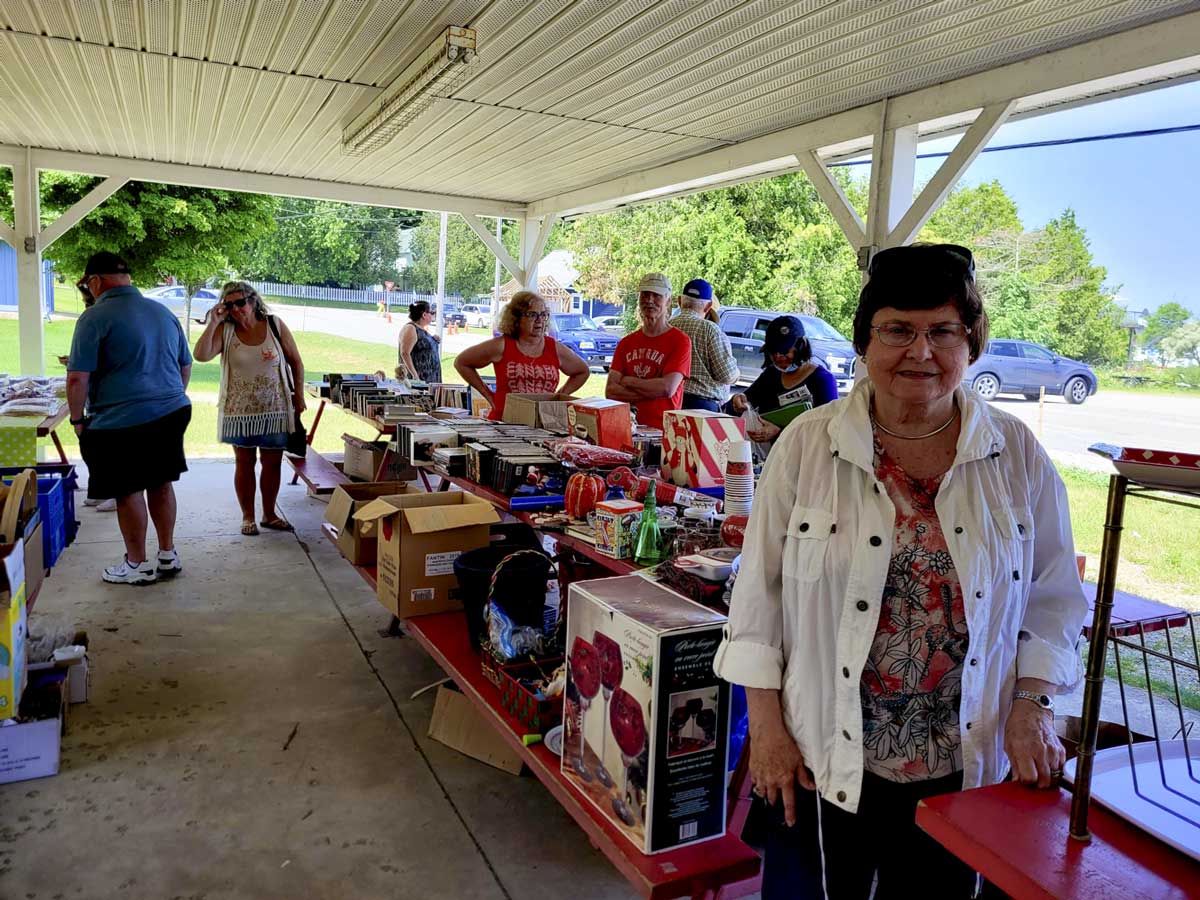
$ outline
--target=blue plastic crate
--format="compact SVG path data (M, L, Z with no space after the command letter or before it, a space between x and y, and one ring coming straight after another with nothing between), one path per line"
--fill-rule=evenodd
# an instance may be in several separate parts
M37 463L36 470L39 480L45 476L60 476L63 480L63 504L67 546L73 544L77 536L80 524L75 515L75 494L78 489L78 478L76 468L73 464L51 463ZM0 477L7 479L23 470L22 468L0 468Z
M43 528L43 559L45 568L49 569L56 563L66 546L65 508L64 501L64 479L57 475L39 475L37 479L39 513ZM11 482L12 475L4 477L5 482Z

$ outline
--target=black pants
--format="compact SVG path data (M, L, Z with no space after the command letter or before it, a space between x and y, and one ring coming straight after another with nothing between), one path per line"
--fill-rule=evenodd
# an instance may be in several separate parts
M685 392L682 399L682 409L701 410L706 410L716 412L720 411L720 402L714 399L707 398Z
M819 839L816 793L797 788L795 826L789 828L784 821L782 801L766 811L762 900L818 900L823 897L822 873L830 900L864 900L871 896L872 883L878 877L875 900L920 896L942 900L965 900L973 895L977 875L915 824L916 805L921 799L962 789L962 773L935 780L911 783L895 783L865 772L858 812L853 815L821 799Z

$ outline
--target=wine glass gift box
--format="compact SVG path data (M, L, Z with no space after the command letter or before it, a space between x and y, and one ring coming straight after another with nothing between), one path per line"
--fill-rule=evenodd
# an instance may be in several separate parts
M642 852L650 854L722 836L725 830L730 687L713 673L713 663L726 617L637 575L573 583L568 597L567 676L562 763L562 774Z

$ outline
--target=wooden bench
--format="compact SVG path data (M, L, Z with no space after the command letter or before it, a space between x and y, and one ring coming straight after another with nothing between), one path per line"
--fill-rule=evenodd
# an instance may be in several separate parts
M342 461L342 454L323 455L310 446L304 459L284 453L284 458L294 470L292 484L302 481L307 485L310 495L322 495L331 494L338 486L352 483L352 479L347 476L333 463Z

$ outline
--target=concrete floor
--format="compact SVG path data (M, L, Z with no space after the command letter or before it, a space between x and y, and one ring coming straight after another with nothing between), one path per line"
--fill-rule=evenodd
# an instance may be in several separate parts
M241 537L230 464L198 463L180 484L179 548L186 568L177 580L143 588L105 585L98 573L122 554L115 516L81 507L82 531L45 584L33 618L76 623L90 633L94 671L92 701L72 707L59 776L0 787L0 899L35 900L74 898L313 898L627 898L632 890L534 778L507 775L426 737L435 691L410 700L412 692L444 676L435 663L411 639L380 636L390 617L318 530L325 504L306 497L303 487L285 487L280 505L298 533Z

